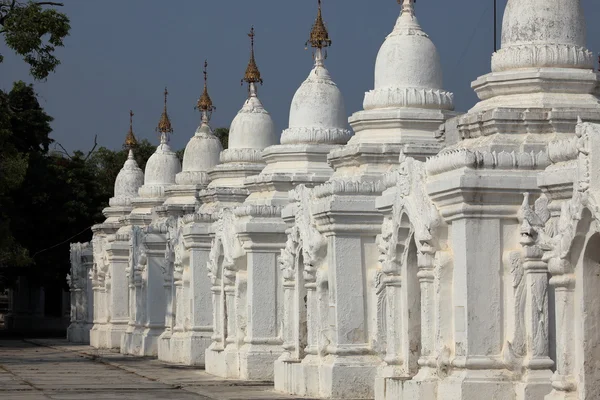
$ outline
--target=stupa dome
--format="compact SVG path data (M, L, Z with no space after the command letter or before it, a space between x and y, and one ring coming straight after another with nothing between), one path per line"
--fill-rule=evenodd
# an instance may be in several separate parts
M449 110L453 109L453 94L443 91L443 73L439 55L435 46L429 37L421 28L415 15L413 0L404 0L401 13L392 32L388 35L380 49L376 61L374 90L367 93L364 102L364 109L404 107L445 109Z
M586 49L586 25L580 0L509 0L504 13L502 32L502 48L492 57L492 70L495 72L513 69L550 67L551 68L570 68L593 69L594 63L594 55Z
M130 109L130 126L126 137L125 144L126 148L129 148L128 157L122 168L119 172L115 181L114 190L114 197L109 200L110 207L121 206L130 206L132 198L138 197L138 191L144 182L144 174L135 160L132 149L137 146L137 140L133 132L133 119L134 113Z
M203 185L208 183L208 179L207 172L218 164L220 152L222 151L222 145L219 140L213 133L209 124L209 117L215 108L208 93L207 84L207 70L208 64L205 60L204 67L204 89L202 94L198 101L196 108L201 112L202 118L200 126L197 129L194 136L190 139L184 151L182 167L182 172L177 175L176 179L176 183L180 185L194 185L198 184Z
M149 159L146 165L144 180L144 185L170 185L175 183L175 175L181 171L181 165L179 160L176 155L165 141L158 146L156 151Z
M245 148L262 150L267 147L277 143L277 136L274 123L270 115L263 106L254 89L254 84L251 84L252 92L250 96L245 102L243 106L231 123L229 134L229 149Z
M289 128L304 127L333 128L345 128L347 124L347 118L343 96L337 85L333 82L327 69L322 65L317 65L312 70L309 75L296 92L293 98L290 109Z
M177 156L171 149L167 142L168 135L173 134L173 129L167 111L167 98L168 92L165 88L165 106L157 129L161 136L161 142L156 150L148 160L146 165L144 179L144 185L140 188L139 193L140 197L162 197L164 194L164 189L169 186L175 184L175 175L181 171L181 164Z
M398 19L394 29L387 37L380 49L377 57L375 69L375 89L390 87L412 87L442 89L443 77L440 59L436 47L420 26L414 12L403 11Z
M135 161L132 150L129 150L128 158L116 178L114 188L114 197L109 202L110 206L125 206L130 204L132 198L137 197L139 188L144 184L144 174Z

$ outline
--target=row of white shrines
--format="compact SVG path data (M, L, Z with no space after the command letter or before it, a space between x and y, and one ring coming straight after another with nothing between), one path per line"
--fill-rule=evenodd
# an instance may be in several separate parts
M501 49L492 56L492 72L472 83L481 101L465 115L453 111L453 95L443 90L440 63L436 49L416 20L413 0L403 0L401 16L377 55L374 89L365 95L364 110L351 115L348 129L342 97L323 63L322 50L330 44L320 11L309 41L315 49L315 66L292 100L289 128L279 138L255 91L260 76L252 55L248 68L249 97L231 125L229 148L222 151L207 122L212 105L206 91L199 103L204 120L186 149L182 168L164 138L143 174L130 156L117 180L105 223L95 226L93 243L72 245L72 323L67 334L72 341L89 341L96 348L115 348L126 354L155 356L167 362L203 366L209 374L244 380L273 380L278 391L314 397L441 400L600 399L600 124L600 77L594 70L594 55L586 49L585 22L579 0L509 0L504 17ZM160 128L163 134L171 129L165 110Z

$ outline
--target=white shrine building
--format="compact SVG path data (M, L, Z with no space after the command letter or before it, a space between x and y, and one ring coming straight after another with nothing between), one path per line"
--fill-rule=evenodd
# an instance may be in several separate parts
M255 59L255 33L252 27L250 57L244 78L249 95L231 123L228 149L223 149L209 124L214 107L207 88L207 63L204 67L204 90L197 104L201 124L190 139L181 164L167 142L173 129L165 106L158 128L162 141L142 172L134 160L135 138L131 122L126 141L130 154L117 178L114 195L104 213L107 220L93 228L93 242L71 246L71 324L67 332L70 341L205 369L210 374L229 379L272 381L276 390L290 395L329 399L426 400L600 400L600 127L600 78L593 55L586 47L586 27L580 0L508 0L504 16L501 48L491 56L491 72L474 80L472 86L480 101L464 115L455 111L453 94L444 90L441 63L434 41L419 25L415 0L400 0L400 16L381 46L375 64L373 90L365 93L363 110L347 115L342 94L325 65L326 51L332 44L320 2L308 43L313 48L314 66L291 100L289 126L279 135L257 92L263 81Z

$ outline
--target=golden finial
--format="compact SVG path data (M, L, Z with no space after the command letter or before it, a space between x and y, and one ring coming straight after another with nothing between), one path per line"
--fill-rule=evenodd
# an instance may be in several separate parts
M133 118L134 114L132 110L130 110L130 125L129 130L126 137L125 143L125 147L130 150L136 147L138 144L137 140L133 132Z
M157 130L161 135L161 143L166 143L167 139L168 139L168 135L173 133L173 129L167 111L167 97L169 93L165 86L164 97L164 110L162 114L158 125Z
M247 82L248 84L257 83L263 84L263 81L255 60L254 47L254 41L255 33L253 25L249 34L248 35L251 40L251 53L249 62L243 80L242 78L242 83Z
M318 14L315 22L312 28L309 39L306 43L307 46L310 42L311 47L315 48L320 49L331 46L332 42L329 37L329 34L323 20L322 13L322 7L321 0L318 0Z
M204 78L204 89L202 94L197 103L196 109L202 112L203 122L206 117L206 123L210 118L210 114L211 116L212 111L216 110L210 97L208 93L207 84L207 67L208 65L207 60L205 60L203 72Z

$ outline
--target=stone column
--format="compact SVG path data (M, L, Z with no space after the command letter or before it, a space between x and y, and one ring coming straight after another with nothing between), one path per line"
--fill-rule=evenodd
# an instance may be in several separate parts
M287 238L285 234L286 226L280 216L281 210L273 205L262 210L254 209L250 212L242 213L236 223L236 232L243 249L237 250L245 253L245 267L238 272L237 279L244 278L245 282L238 282L236 298L244 305L244 309L237 308L238 320L247 323L243 345L239 350L240 378L251 380L274 380L274 363L282 353L281 323L283 312L282 300L283 294L282 278L279 269L278 260ZM244 211L248 211L245 207L239 207Z
M281 353L282 339L280 335L281 321L281 278L277 261L280 249L284 247L283 236L276 242L253 242L247 253L247 327L243 347L240 351L241 379L273 379L273 363Z
M111 318L107 333L107 348L119 348L121 344L122 336L127 329L129 321L129 281L127 277L127 270L129 263L129 246L127 242L119 241L116 236L111 236L106 249L108 257L111 279L110 297L109 302L111 306Z
M575 291L576 281L572 266L566 259L554 258L549 261L549 269L552 275L550 283L555 289L556 347L556 369L552 378L552 393L546 396L544 400L560 400L573 399L577 397L576 357L575 353L576 345L574 339L576 335L574 322L576 318L575 311Z
M329 308L330 342L325 349L327 356L319 365L320 396L335 398L369 398L373 396L376 371L381 361L371 345L370 336L371 319L368 313L368 297L374 297L375 286L369 277L372 275L369 271L377 266L376 236L380 233L383 217L375 207L375 197L381 191L373 190L376 185L369 183L358 185L345 182L331 182L315 189L315 202L311 209L319 231L327 240L327 288ZM324 325L319 329L327 329Z
M147 247L147 265L144 282L144 291L142 307L145 313L143 322L144 328L142 336L142 344L139 355L146 356L157 356L158 350L158 342L159 336L165 331L165 319L167 299L164 285L166 276L170 275L165 264L165 254L166 238L164 233L147 233L145 243Z

